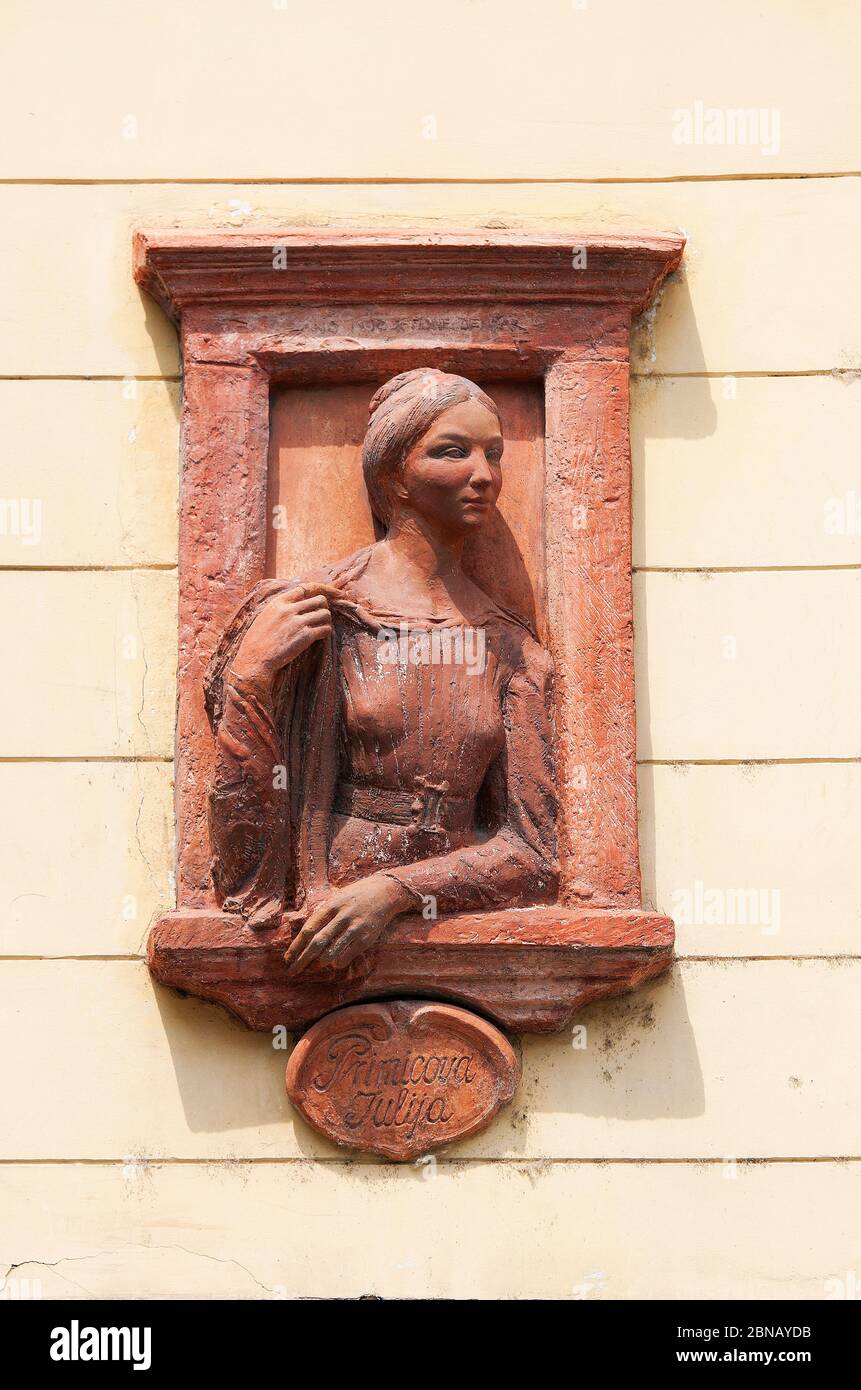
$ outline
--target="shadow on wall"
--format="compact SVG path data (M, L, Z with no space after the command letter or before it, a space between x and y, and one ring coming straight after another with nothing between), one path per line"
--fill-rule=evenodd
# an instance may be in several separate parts
M136 292L140 302L143 318L143 326L151 341L157 360L160 374L165 378L172 379L176 376L177 331L164 311L146 292L136 286ZM181 393L177 393L174 407L177 420L181 419Z
M184 1113L190 1131L217 1133L283 1124L292 1118L283 1078L290 1050L274 1050L272 1034L251 1031L220 1006L182 995L152 981L152 985L168 1044Z
M704 1113L703 1079L686 1005L682 976L677 969L628 996L591 1005L574 1018L575 1027L586 1027L585 1047L571 1044L575 1038L570 1027L558 1035L522 1038L523 1078L515 1105L520 1110L611 1118L622 1123L651 1119L677 1120ZM154 986L187 1124L191 1133L219 1133L293 1125L297 1147L309 1156L341 1152L313 1135L293 1111L285 1093L284 1074L290 1049L274 1049L272 1035L247 1030L220 1007L177 995L161 986ZM511 1142L502 1116L499 1142L508 1150Z
M707 368L684 269L671 275L652 306L634 324L631 336L631 371L638 379L632 383L631 403L632 525L634 554L645 554L645 497L649 484L646 456L649 438L701 439L716 433L717 414L708 377L688 377L688 373L705 372ZM635 688L638 751L652 746L648 612L643 585L634 581L634 637L636 677ZM642 900L645 907L655 906L655 814L653 779L648 765L638 768L638 821L641 864L651 866L642 882ZM684 339L687 386L684 394L673 392L673 375L660 376L656 349L654 324L657 313L661 313L662 337L665 344L676 338ZM642 428L644 400L661 391L661 411L649 410L649 430Z
M623 1123L648 1119L678 1120L703 1114L705 1106L703 1077L686 1002L682 975L676 966L669 974L646 984L632 994L590 1005L575 1016L573 1028L553 1037L527 1040L523 1053L524 1077L517 1103L531 1112L561 1113L614 1119Z
M684 376L697 378L699 374L708 371L691 296L686 264L684 260L682 266L668 277L649 306L632 323L629 344L630 372L637 381L654 374L658 377L675 375L668 363L674 360L684 361ZM715 422L707 380L702 378L702 419L685 432L686 437L700 437L713 432Z

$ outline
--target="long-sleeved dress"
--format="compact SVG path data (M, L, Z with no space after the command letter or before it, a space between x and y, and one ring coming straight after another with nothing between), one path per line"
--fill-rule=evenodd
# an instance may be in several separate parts
M255 926L277 925L285 908L310 910L330 889L381 871L399 880L420 904L432 898L439 913L546 901L555 893L555 797L552 748L552 671L548 655L521 622L490 601L469 627L387 613L359 604L333 605L334 632L284 669L270 698L233 675L230 663L249 624L268 598L297 581L267 581L257 586L233 618L209 669L205 693L216 740L215 774L208 809L216 893L226 910L239 912ZM339 584L349 596L371 553L366 551L316 577Z

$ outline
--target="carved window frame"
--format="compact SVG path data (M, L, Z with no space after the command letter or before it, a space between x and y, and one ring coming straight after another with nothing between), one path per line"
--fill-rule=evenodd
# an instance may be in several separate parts
M134 277L179 324L183 367L180 512L179 661L176 762L177 908L156 924L150 939L149 964L159 980L225 1004L252 1027L302 1026L341 1002L404 993L439 995L482 1009L507 1026L526 1031L557 1029L587 1000L627 989L667 968L672 958L672 923L641 906L637 826L629 434L629 338L631 322L682 258L683 238L666 235L433 234L348 231L217 234L139 231L134 242ZM211 882L205 813L214 747L203 704L203 672L230 612L266 573L270 398L274 385L375 380L427 363L475 378L517 378L543 382L548 645L555 666L560 879L559 906L397 921L373 957L332 980L291 984L283 969L284 933L255 933L217 908Z

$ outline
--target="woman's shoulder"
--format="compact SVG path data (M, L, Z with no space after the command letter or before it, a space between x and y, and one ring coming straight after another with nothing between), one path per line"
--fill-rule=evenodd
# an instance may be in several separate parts
M483 601L484 615L485 620L494 624L519 648L531 643L537 645L537 636L534 625L525 614L504 604L477 587L477 592Z
M361 548L344 558L318 568L302 577L300 582L348 583L360 577L366 569L377 543Z
M488 602L491 606L489 624L495 629L500 649L504 654L512 675L525 671L540 679L552 672L552 660L546 647L541 643L534 624L524 615L488 597Z

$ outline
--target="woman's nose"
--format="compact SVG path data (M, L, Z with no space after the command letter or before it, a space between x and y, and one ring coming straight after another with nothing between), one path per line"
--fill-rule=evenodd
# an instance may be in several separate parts
M475 450L471 459L472 468L471 480L474 485L490 486L493 480L493 476L489 462L482 450Z

